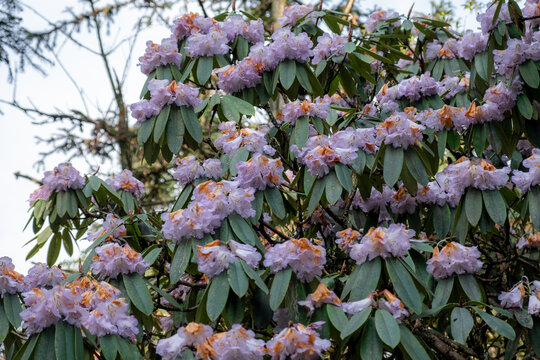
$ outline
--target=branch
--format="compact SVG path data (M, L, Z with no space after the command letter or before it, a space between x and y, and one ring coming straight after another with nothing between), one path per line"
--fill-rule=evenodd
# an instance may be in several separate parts
M16 179L21 178L23 178L33 182L39 185L41 185L43 184L42 181L39 180L35 178L28 175L23 174L18 171L14 173Z

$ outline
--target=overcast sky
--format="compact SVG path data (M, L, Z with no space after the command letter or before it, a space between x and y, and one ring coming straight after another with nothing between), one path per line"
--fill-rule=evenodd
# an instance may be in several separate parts
M20 112L0 103L0 133L3 137L0 143L0 151L3 155L0 164L0 227L1 231L0 256L8 256L12 258L18 271L25 273L32 263L25 262L25 256L33 245L23 246L33 235L31 229L22 232L28 217L28 195L38 186L24 179L16 180L13 173L19 171L40 179L43 173L34 167L39 158L39 152L47 149L44 145L36 145L35 136L45 137L55 131L55 126L47 127L32 125L32 120ZM29 68L24 74L18 75L16 97L25 107L33 103L42 110L54 112L55 108L64 109L84 109L84 105L75 86L57 62L55 67L46 67L47 74L43 75ZM76 83L88 96L87 106L91 109L107 107L112 97L103 66L97 57L90 55L70 42L66 42L60 48L57 55L62 64L73 77ZM64 9L68 6L72 6L76 9L87 2L62 0L51 1L35 0L25 0L24 3L35 9L44 17L52 21L68 17ZM106 49L119 41L126 32L132 31L136 18L128 13L123 12L121 17L116 17L111 33L105 39ZM136 66L137 61L132 61L125 90L125 96L129 103L136 102L145 79ZM146 40L151 39L157 42L170 34L166 26L156 26L141 33L134 51L134 59L138 58L144 51ZM362 8L371 9L376 5L385 9L393 9L402 14L407 13L413 1L382 1L367 0L360 2ZM47 24L41 17L27 9L23 13L24 25L35 30L47 28ZM453 2L457 14L465 28L474 27L474 15L463 9L463 0ZM120 72L128 53L126 45L115 53L112 63ZM76 38L91 48L98 48L94 37L87 35L83 26ZM47 171L66 159L61 155L55 154L47 159L45 166ZM8 100L13 97L13 87L4 85L0 87L0 99ZM416 0L414 9L428 14L430 8L428 0ZM75 161L74 166L84 173L90 169L84 161ZM101 170L106 173L117 164L99 164L95 162L94 166L101 166ZM46 255L45 247L31 261L45 261ZM0 66L0 79L7 79L6 69ZM85 240L79 244L84 249L87 245ZM199 11L198 7L188 7L192 11ZM177 11L180 17L186 7ZM67 258L63 252L60 258ZM109 2L101 2L101 6Z

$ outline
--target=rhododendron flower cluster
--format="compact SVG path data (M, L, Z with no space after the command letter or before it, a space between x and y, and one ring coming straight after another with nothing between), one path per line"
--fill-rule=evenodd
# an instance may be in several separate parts
M73 282L62 285L57 285L51 289L41 288L35 288L22 294L27 308L20 313L23 322L23 326L29 334L37 333L61 320L65 321L77 327L84 326L92 335L101 336L109 334L114 334L133 339L138 332L137 321L134 316L126 314L129 307L125 299L119 297L120 291L109 284L104 282L91 281L84 277Z
M218 127L222 134L214 141L217 148L221 149L232 157L237 150L242 147L251 152L256 153L263 153L269 155L275 155L275 150L267 142L266 137L269 130L266 126L260 126L256 129L247 128L243 128L238 132L237 124L233 121L221 122Z
M284 329L267 342L267 353L271 355L271 360L280 360L288 358L293 359L317 359L321 357L321 353L326 350L331 346L331 342L326 339L321 339L318 333L314 329L320 324L316 322L307 327L301 324L294 324Z
M199 271L205 274L210 278L220 274L225 270L229 268L229 265L238 259L245 261L251 268L256 268L263 256L252 246L245 244L241 244L233 240L229 240L228 247L220 244L220 240L216 240L203 246L197 245L197 253L198 267Z
M314 65L318 64L322 61L332 56L340 56L345 54L344 46L347 42L347 39L338 35L334 34L329 34L325 33L317 38L317 44L313 50L314 55L312 61Z
M197 344L197 354L200 358L205 359L225 360L230 359L245 359L262 360L265 353L265 340L255 339L255 334L252 330L247 330L238 324L233 324L230 330L226 332L216 333L209 337L201 344Z
M319 135L308 138L305 146L300 150L297 145L291 145L291 151L298 159L302 163L306 165L310 173L314 176L321 177L327 174L332 166L338 163L349 165L358 157L358 150L361 149L369 153L375 152L378 148L375 136L376 132L374 128L364 128L356 129L348 128L329 136L323 135Z
M523 284L519 283L514 286L509 292L503 292L498 296L498 300L502 303L500 304L505 308L522 308L523 304L523 300L525 296L525 289Z
M476 246L471 247L467 247L455 242L450 242L439 251L438 247L434 248L433 256L427 261L427 271L434 276L436 280L444 279L454 274L473 274L479 271L482 267L483 263L479 259L481 254L480 253Z
M402 301L389 291L386 288L382 293L376 292L372 292L364 299L352 302L344 302L342 305L343 311L348 314L355 314L369 307L382 309L388 311L400 324L401 320L410 315Z
M540 185L540 150L535 148L532 151L532 155L523 161L522 164L525 168L530 169L526 172L515 170L513 171L512 182L523 192L529 191L532 186Z
M202 165L194 156L191 155L186 157L176 159L177 166L173 174L173 178L177 179L180 186L184 186L203 176L216 180L220 177L223 171L219 159L208 159L204 161Z
M377 257L381 257L384 259L388 257L405 257L410 247L410 242L415 234L414 230L405 228L404 224L391 224L388 228L380 227L375 228L371 227L358 244L351 245L350 256L352 259L356 260L357 264L361 264L367 261L370 261Z
M520 238L518 242L517 241L516 246L518 249L529 248L540 248L540 232L533 233L531 233Z
M185 106L195 108L203 101L198 98L199 92L199 88L195 87L191 84L185 84L177 83L174 79L171 83L166 79L163 80L151 79L148 84L148 89L150 93L150 100L142 100L130 106L132 116L137 120L137 125L139 125L147 119L153 116L157 116L164 106L174 104L178 106Z
M101 227L101 230L93 233L89 232L87 237L88 241L95 241L100 237L110 233L105 240L110 241L121 239L121 237L127 234L126 228L123 220L117 217L113 214L107 214L106 218Z
M438 90L438 94L445 99L449 99L453 98L459 93L469 90L470 80L470 74L466 73L464 77L456 76L446 76L441 80L439 89Z
M52 192L57 192L66 191L70 189L82 189L85 184L85 180L75 168L68 162L61 163L51 171L46 171L42 180L43 185L30 195L30 205L32 205L38 200L47 200Z
M247 161L238 162L236 165L238 171L238 175L232 179L243 185L245 187L250 187L259 190L263 190L269 187L276 187L284 183L284 180L282 174L284 170L281 160L268 158L260 153L256 153Z
M250 204L254 199L255 190L251 187L247 187L248 184L236 181L229 181L215 182L210 180L196 186L193 192L191 201L186 209L181 209L170 213L166 212L161 215L161 218L164 223L162 229L165 238L169 239L177 243L186 238L194 237L200 239L206 234L213 233L215 229L221 226L221 222L230 214L234 212L238 213L242 217L248 218L255 215L255 211Z
M347 103L337 94L330 96L326 95L323 97L317 97L313 102L306 100L301 101L299 100L283 105L281 113L278 116L278 120L295 125L297 119L304 116L315 117L326 119L330 113L330 105L335 104L342 107L348 107Z
M308 311L308 315L312 314L315 308L320 308L324 304L330 304L338 306L341 306L341 301L337 295L333 291L329 290L325 284L321 282L318 286L314 293L308 294L307 298L303 301L299 301L298 304L305 307Z
M0 298L7 294L15 294L23 291L25 288L24 276L21 274L15 271L15 267L12 262L11 258L7 257L0 257Z
M27 289L31 289L39 287L47 287L59 285L67 276L61 269L56 266L49 268L46 264L38 263L28 270L28 274L24 277L23 281Z
M106 182L110 187L117 191L121 190L129 192L136 197L142 196L145 192L143 183L133 176L132 172L125 168L122 172L107 179Z
M296 5L292 6L288 6L284 8L283 15L278 20L278 24L283 27L288 26L295 26L298 21L302 18L309 19L313 24L315 21L315 15L313 12L313 7L309 5Z
M187 348L200 345L204 343L206 339L212 335L213 331L211 327L206 325L193 322L179 328L176 334L168 338L159 340L158 344L156 348L156 353L161 356L165 360L174 360L181 356L182 352Z
M313 244L317 240L311 240L304 238L299 239L291 239L273 246L269 248L264 257L264 266L269 267L273 274L285 268L290 267L300 281L310 282L315 276L321 276L323 268L326 262L326 250L322 246Z
M144 55L139 58L139 64L142 73L148 75L159 66L171 64L177 67L180 67L182 62L182 56L178 51L177 39L174 35L170 37L162 39L161 44L157 44L151 41L146 42L147 47Z
M365 31L372 32L376 30L379 23L383 21L395 18L399 18L399 14L397 12L380 10L374 12L369 15L366 21L365 26ZM394 27L398 27L401 23L399 19L390 24L390 25Z
M426 97L437 94L439 90L440 84L432 78L429 72L428 72L419 76L415 76L402 81L395 86L389 87L385 84L376 96L376 98L383 110L392 112L398 110L398 105L395 100L406 99L410 101L417 101L424 97Z
M393 146L395 148L402 148L406 149L410 146L417 145L422 138L422 131L425 130L425 127L409 119L408 114L403 112L396 112L382 123L376 126L376 134L378 142Z
M113 279L122 274L138 273L143 275L148 265L141 256L141 254L135 251L128 245L121 246L115 243L109 243L96 248L95 251L97 255L92 258L92 263L91 267L93 272L101 278L105 278L107 277Z
M497 4L489 3L485 12L477 15L476 19L480 24L483 33L486 34L497 26L500 21L506 22L511 21L510 12L509 14L508 4L503 3L500 9L497 20L494 17L498 7Z

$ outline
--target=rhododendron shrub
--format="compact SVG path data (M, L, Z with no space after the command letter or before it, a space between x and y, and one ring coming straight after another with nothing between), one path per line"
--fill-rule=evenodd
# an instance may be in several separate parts
M30 195L30 225L36 234L29 258L47 245L47 263L34 266L26 276L17 272L10 258L0 258L0 338L6 359L54 358L59 359L347 359L532 358L540 356L540 74L540 4L535 0L519 5L513 0L490 3L478 17L478 29L461 33L439 20L378 10L355 24L340 12L301 5L288 7L270 34L261 21L235 11L210 18L191 13L174 20L169 38L149 43L139 60L142 73L148 77L139 99L130 106L144 160L169 165L168 181L174 182L176 202L153 206L143 178L137 180L128 169L108 177L80 173L66 162L45 173L42 186ZM70 256L75 245L88 250L74 271L55 265L62 245Z

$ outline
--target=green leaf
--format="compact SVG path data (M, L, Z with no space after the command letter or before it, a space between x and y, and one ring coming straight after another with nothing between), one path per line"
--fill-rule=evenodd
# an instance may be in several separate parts
M341 185L335 173L336 172L331 171L326 177L326 198L329 204L332 205L336 203L340 199L342 191Z
M72 190L68 190L66 193L67 207L67 212L70 218L74 218L77 216L78 208L78 202L76 193Z
M162 250L161 248L157 247L155 248L154 248L144 255L144 257L143 257L146 263L150 266L156 261Z
M282 85L286 90L290 89L295 80L296 74L296 62L293 60L287 60L279 64L279 68L280 81Z
M296 145L300 148L304 147L308 139L309 135L309 118L305 116L304 116L297 119L296 122L294 130L295 140Z
M51 359L55 359L55 331L53 327L50 326L42 330L35 348L33 355L34 359L42 359L46 360ZM75 357L69 358L71 359Z
M371 318L366 325L363 332L362 336L360 340L360 354L362 360L379 360L382 358L382 354L383 346L381 341L378 336L375 327L374 322Z
M177 245L174 254L171 264L170 271L170 280L171 284L176 284L180 278L184 275L185 270L189 263L191 257L192 245L192 241L184 240Z
M249 281L240 263L241 260L237 260L231 264L227 272L228 274L228 279L231 289L240 297L244 296L248 289L249 285Z
M152 118L148 119L145 120L141 125L138 131L137 138L139 145L141 145L147 142L154 128L156 122L156 118L154 115Z
M450 229L452 222L451 212L447 203L443 206L435 205L433 208L433 222L434 228L437 233L439 237L444 238L448 233Z
M383 177L386 184L391 187L395 184L399 177L401 173L403 165L404 157L404 153L402 148L395 148L392 146L387 146L385 150L383 169Z
M55 327L54 341L53 342L55 350L57 360L69 360L74 359L76 355L75 348L75 340L74 331L77 331L73 326L63 321L59 321Z
M180 109L181 115L184 122L185 127L190 135L199 145L202 141L203 137L201 124L199 122L193 110L194 109L189 108L185 106L181 106Z
M270 308L274 311L278 309L284 298L287 292L292 275L292 272L290 268L286 268L276 273L273 280L270 291L270 297L269 302Z
M131 360L142 359L136 345L127 339L122 337L117 336L118 349L118 353L121 357L124 360Z
M523 80L526 84L532 88L537 89L540 84L540 76L537 68L533 60L529 60L519 65L519 71Z
M3 304L1 300L0 301L0 343L3 343L4 340L8 334L10 329L10 323L5 313Z
M234 96L226 95L223 97L226 98L231 101L238 110L239 112L243 114L252 116L255 115L255 110L253 105L246 101Z
M135 307L139 310L146 315L150 315L153 311L153 305L152 298L144 280L141 275L135 273L128 275L122 275L124 284L129 298Z
M493 330L503 336L511 340L515 339L515 333L511 325L500 319L492 315L485 312L474 306L472 307L487 325Z
M540 230L540 186L536 185L529 190L528 197L529 210L532 223L536 229Z
M296 67L296 77L301 86L309 93L313 93L313 89L310 82L309 77L306 71L305 66L305 65L298 64Z
M428 354L424 348L418 340L416 336L414 336L404 324L400 325L401 342L401 346L409 356L411 359L418 360L429 360L431 359Z
M351 192L352 192L353 188L352 177L352 171L348 166L338 163L335 167L336 174L339 181L342 186L346 191Z
M467 337L472 329L474 322L472 317L469 311L465 308L456 307L452 310L450 321L451 319L451 329L452 337L458 342L462 344L466 344Z
M230 121L239 122L241 117L240 112L235 103L232 99L234 97L230 96L224 96L221 100L220 104L223 112L223 115Z
M233 231L243 243L251 245L255 245L258 238L256 234L249 223L239 215L236 213L234 213L228 216L229 223Z
M395 258L390 258L385 260L385 265L393 285L398 295L404 303L406 305L417 314L422 313L422 301L419 293L415 285L411 276L404 266Z
M211 280L210 285L208 292L208 299L206 305L206 309L208 317L211 321L215 321L219 316L225 307L227 300L229 292L229 282L227 277L227 273L223 272Z
M471 225L475 226L477 225L482 213L482 193L478 190L474 188L468 188L465 198L465 209L466 215L468 220Z
M280 219L282 219L285 217L286 213L283 200L282 195L278 188L274 187L265 189L264 193L264 197L270 208L273 214Z
M308 209L308 215L311 215L318 205L323 193L324 193L326 181L326 176L325 178L319 179L316 180L312 189L311 196L309 200Z
M432 303L432 309L437 309L447 304L448 300L451 295L454 283L454 276L449 277L444 279L439 280L435 289L434 297Z
M68 205L67 195L67 191L61 191L56 193L56 209L59 216L62 217L66 214Z
M171 109L168 122L167 121L166 136L167 142L169 149L173 154L177 154L180 150L182 146L183 142L184 128L184 123L181 116L181 113L178 107L172 105Z
M119 344L118 346L117 337L114 335L105 335L104 337L100 337L99 340L100 346L102 350L102 352L106 360L115 360L118 350Z
M459 282L462 288L470 300L482 302L483 298L480 286L473 275L467 274L458 275Z
M400 336L399 327L397 322L394 318L388 311L378 309L375 314L375 326L380 339L387 345L392 348L398 345L400 340Z
M209 79L212 73L213 67L213 57L211 56L203 56L205 57L201 57L198 59L197 68L197 78L200 84L204 85Z
M517 97L517 105L518 109L522 116L526 118L527 119L531 119L533 115L534 111L531 102L528 97L524 92Z
M474 127L473 136L473 143L474 149L477 155L480 156L483 152L485 148L486 138L487 134L486 133L486 127L483 123Z
M326 311L329 319L332 324L340 333L348 322L348 319L341 307L330 304L326 304Z
M349 336L355 333L359 329L360 329L369 317L371 313L371 307L368 307L353 315L354 316L346 323L341 332L341 339L344 339Z
M489 54L485 51L481 53L477 53L474 58L474 63L477 74L484 80L487 80L487 76L488 58Z
M524 309L522 308L515 308L513 312L514 312L514 316L520 325L527 328L532 329L534 324L532 316Z
M157 118L154 130L154 134L153 138L155 143L159 143L162 136L166 128L169 117L171 110L171 105L166 105L160 112Z
M429 180L424 166L422 162L416 153L412 148L408 148L405 152L405 159L407 168L417 182L424 186L427 186Z
M20 300L18 295L14 294L5 294L3 298L4 312L7 318L16 330L21 325L21 321L20 314L23 310Z
M352 273L343 291L343 297L350 291L349 301L356 301L366 298L369 294L371 292L377 288L382 268L381 259L378 257L370 261L367 261L356 267L354 274L356 274L354 278Z
M269 289L259 275L248 265L244 262L242 260L241 264L244 270L244 271L255 283L265 294L269 294Z
M503 225L506 219L506 204L499 190L483 190L482 194L485 207L489 215L494 222L500 225Z
M30 336L28 339L20 349L16 349L14 350L18 350L14 357L13 356L13 360L29 360L39 339L42 333L38 333L38 334Z

